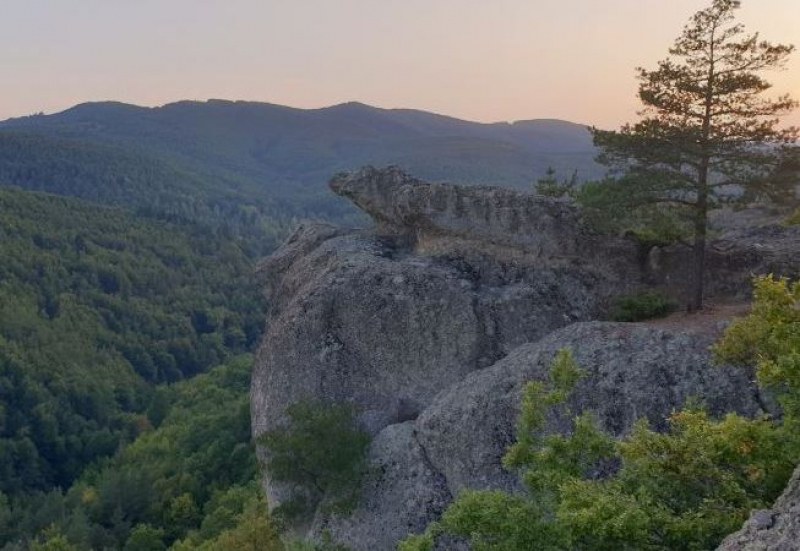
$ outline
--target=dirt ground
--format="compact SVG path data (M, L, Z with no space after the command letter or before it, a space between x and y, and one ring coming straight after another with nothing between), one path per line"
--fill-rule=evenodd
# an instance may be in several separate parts
M643 323L656 327L672 329L682 329L687 331L711 334L715 336L720 335L726 326L735 318L746 316L750 311L750 302L718 303L708 302L702 311L694 313L688 313L684 311L677 311L664 318L649 320Z

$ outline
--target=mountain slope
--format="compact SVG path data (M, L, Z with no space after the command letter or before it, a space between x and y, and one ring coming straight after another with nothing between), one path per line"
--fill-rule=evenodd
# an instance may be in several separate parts
M92 462L113 454L119 445L137 434L153 421L143 414L151 404L155 384L180 380L202 372L236 354L252 349L261 329L263 304L252 280L252 262L232 240L216 237L200 226L147 220L118 209L95 206L83 201L11 189L0 190L0 343L0 493L14 495L68 485Z
M366 165L398 164L421 177L437 180L449 178L467 183L490 183L525 188L551 165L562 173L578 170L581 177L597 177L602 171L593 161L594 150L586 127L562 121L542 120L488 124L475 123L416 110L386 110L353 102L322 109L306 110L261 103L213 100L205 103L184 101L152 109L117 103L93 103L80 105L58 114L12 119L0 124L0 131L16 130L97 143L112 143L170 157L188 167L226 180L233 189L266 192L273 198L314 202L332 173Z
M238 190L235 182L213 177L190 165L177 162L166 155L157 155L120 144L96 143L38 133L0 131L0 184L79 198L102 204L124 207L139 214L171 221L187 221L203 225L214 233L239 237L255 255L271 249L284 233L288 224L287 209L263 194ZM296 212L313 217L316 213L304 212L298 207Z

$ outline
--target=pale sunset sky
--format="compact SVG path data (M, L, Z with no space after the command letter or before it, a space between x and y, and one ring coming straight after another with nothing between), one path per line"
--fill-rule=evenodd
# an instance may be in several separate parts
M708 7L708 0L0 0L0 119L40 112L55 112L85 101L112 100L152 106L179 100L217 98L262 101L301 107L320 107L347 101L359 101L382 107L409 107L485 122L541 118L557 118L609 128L637 118L635 66L654 68L694 11ZM738 20L767 40L800 45L800 0L744 0ZM786 70L768 75L776 93L790 93L800 98L800 52L796 52ZM800 112L796 111L786 122L800 124Z

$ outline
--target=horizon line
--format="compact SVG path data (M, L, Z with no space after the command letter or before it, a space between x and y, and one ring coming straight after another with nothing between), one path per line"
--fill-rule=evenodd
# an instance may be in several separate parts
M593 125L556 117L544 117L524 118L509 120L481 121L414 107L385 107L358 100L351 100L315 107L302 107L283 104L262 100L214 98L204 99L182 99L171 101L161 104L141 104L112 99L83 101L62 109L51 111L41 111L8 117L0 120L0 124L11 121L36 117L46 117L59 115L82 107L96 105L116 105L151 110L161 109L180 104L210 104L214 103L241 104L246 104L275 107L299 111L323 111L348 106L361 106L380 111L399 112L418 112L445 118L482 125L512 125L520 123L537 122L553 122L564 123L589 128Z

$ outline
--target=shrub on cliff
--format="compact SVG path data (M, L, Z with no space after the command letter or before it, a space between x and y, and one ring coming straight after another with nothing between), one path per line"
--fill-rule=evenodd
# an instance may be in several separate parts
M295 500L281 505L276 511L291 518L310 512L321 502L334 511L347 512L355 506L366 464L366 451L369 444L369 436L357 426L353 410L347 405L326 403L314 401L300 401L287 408L289 423L284 427L265 433L260 439L260 443L270 452L266 467L272 479L295 484L300 488Z
M729 327L723 339L715 346L714 351L721 360L745 366L756 366L756 376L760 385L776 393L784 410L785 422L800 422L800 281L791 283L785 278L776 279L770 276L755 278L754 301L752 312L746 317L737 321Z
M522 399L517 441L504 458L505 467L518 471L528 492L517 495L496 491L467 491L458 496L441 518L423 534L411 537L401 544L401 551L432 550L439 535L446 534L467 538L476 551L523 549L562 550L689 550L714 548L727 534L736 530L753 510L769 505L783 488L800 457L800 440L797 428L800 411L800 284L769 278L757 279L753 313L731 326L715 349L720 359L758 366L758 383L776 390L784 407L784 418L748 419L732 413L717 421L699 407L691 406L670 416L667 433L656 433L641 419L627 438L617 442L599 428L590 412L574 417L566 404L572 389L582 374L567 350L560 352L554 360L549 381L528 383ZM571 430L565 435L543 435L544 423L554 416L571 421Z
M800 207L799 206L794 212L786 221L786 225L791 226L800 226Z
M663 317L674 311L676 307L675 302L668 297L658 292L652 291L648 291L635 294L619 297L615 302L612 308L611 317L612 320L622 322L633 322L656 318Z

